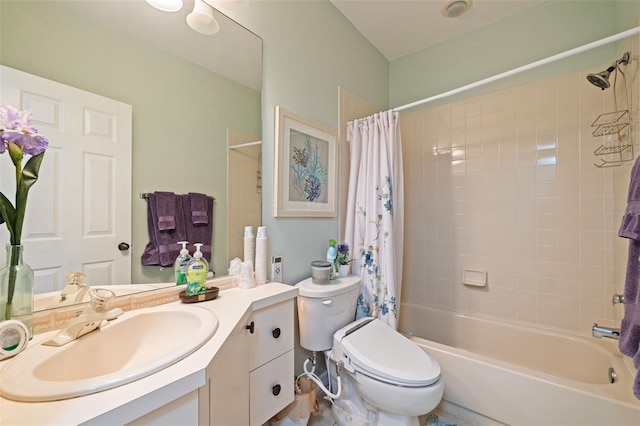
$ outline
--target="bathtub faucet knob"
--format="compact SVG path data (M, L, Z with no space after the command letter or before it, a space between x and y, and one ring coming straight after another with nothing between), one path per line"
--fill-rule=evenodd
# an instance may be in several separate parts
M625 299L623 294L614 294L612 298L612 304L614 305L620 303L620 304L624 304L625 303Z

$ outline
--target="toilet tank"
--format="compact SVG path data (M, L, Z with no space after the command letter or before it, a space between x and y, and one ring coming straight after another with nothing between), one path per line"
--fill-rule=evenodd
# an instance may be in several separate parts
M300 282L295 286L300 290L297 297L300 343L303 348L313 351L322 351L331 349L333 335L337 330L354 321L358 296L360 287L360 276L350 276L332 281L328 284L314 284L310 278Z

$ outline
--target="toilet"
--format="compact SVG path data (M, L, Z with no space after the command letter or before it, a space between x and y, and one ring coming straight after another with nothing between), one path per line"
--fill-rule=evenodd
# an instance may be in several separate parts
M390 426L419 425L418 416L429 413L441 402L444 386L439 364L418 346L380 320L372 318L362 318L354 321L361 277L351 276L332 281L328 284L314 284L310 278L295 285L299 291L297 299L301 347L314 352L322 351L325 355L333 393L337 378L335 370L336 363L342 361L343 365L341 369L342 390L340 396L333 400L332 411L338 425L379 425Z

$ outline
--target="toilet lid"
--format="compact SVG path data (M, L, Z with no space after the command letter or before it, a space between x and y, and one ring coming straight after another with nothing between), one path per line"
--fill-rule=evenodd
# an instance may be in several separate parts
M353 367L362 373L392 384L416 387L427 386L436 382L440 377L440 366L425 352L416 344L378 319L376 319L341 339L344 352L350 357Z
M340 278L332 281L328 284L314 284L311 277L296 284L296 286L299 290L299 295L303 297L314 298L325 298L332 297L357 290L360 285L360 276L348 276L350 277Z

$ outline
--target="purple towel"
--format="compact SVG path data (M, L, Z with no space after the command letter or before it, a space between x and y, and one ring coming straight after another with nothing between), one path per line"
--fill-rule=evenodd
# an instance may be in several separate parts
M174 192L159 192L155 191L155 197L158 225L158 230L163 231L174 230L176 226L175 219L175 209L176 201Z
M640 370L640 164L640 157L634 165L631 174L627 208L619 232L619 236L630 239L629 243L628 260L625 283L624 295L625 299L625 311L621 326L621 331L619 343L619 349L621 353L632 358L635 368ZM635 397L640 399L640 372L635 379L633 389Z
M177 242L186 240L186 232L183 217L184 216L182 202L179 196L174 196L175 226L174 230L160 231L158 227L157 194L149 194L147 202L147 217L149 237L150 241L147 244L141 257L141 263L144 265L149 265L172 266L182 247Z
M191 219L192 225L207 225L209 222L208 218L207 199L207 195L198 193L189 193L190 203Z
M196 224L191 220L193 215L189 213L192 205L192 195L182 195L178 197L182 200L185 216L185 226L187 235L187 239L190 243L192 245L196 243L203 243L201 250L205 259L211 263L212 253L213 229L213 211L214 197L204 195L206 200L207 224Z

